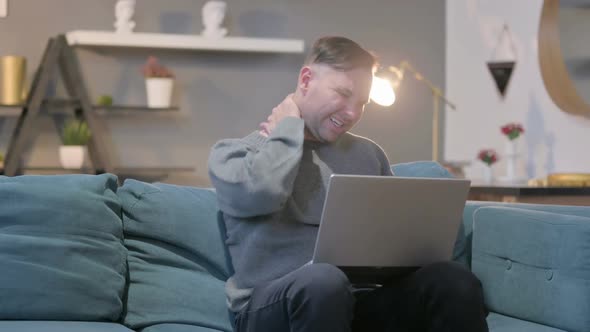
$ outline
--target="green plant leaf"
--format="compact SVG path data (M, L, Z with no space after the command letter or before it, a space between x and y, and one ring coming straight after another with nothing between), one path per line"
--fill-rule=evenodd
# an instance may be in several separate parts
M74 119L73 119L66 122L63 128L62 139L63 145L86 145L91 137L91 133L88 126L86 122Z
M108 95L102 95L98 98L97 103L98 105L103 106L112 106L113 102L113 100L112 96Z

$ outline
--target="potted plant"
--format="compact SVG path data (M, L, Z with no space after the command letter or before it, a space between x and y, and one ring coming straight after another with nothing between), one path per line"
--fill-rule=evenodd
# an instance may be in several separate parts
M86 150L86 146L91 137L91 133L86 122L75 119L71 119L64 124L62 135L62 146L60 146L59 153L60 161L63 167L67 169L78 169L82 167Z
M146 80L146 84L148 107L152 108L165 108L170 107L173 85L173 81L174 75L168 68L160 64L157 58L153 56L149 56L142 69L142 72Z

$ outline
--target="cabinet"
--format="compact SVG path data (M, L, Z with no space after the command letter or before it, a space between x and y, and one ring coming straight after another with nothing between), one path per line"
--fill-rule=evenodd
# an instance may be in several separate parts
M552 186L507 185L480 184L472 183L469 195L469 200L512 202L538 204L550 204L569 205L590 206L590 187Z
M104 107L91 104L73 47L105 47L156 48L228 52L283 53L302 53L304 48L301 40L228 37L213 40L197 36L149 33L118 34L113 32L76 30L50 39L33 80L26 102L16 107L0 107L0 116L18 116L17 124L10 140L5 159L3 174L11 176L19 174L26 168L21 163L20 157L27 148L27 144L36 134L36 122L42 112L52 115L63 113L65 109L74 110L74 114L87 122L93 134L88 147L89 155L93 168L79 171L98 174L106 172L118 174L161 173L177 171L189 171L193 169L184 167L172 168L119 168L110 161L104 138L106 132L101 116L108 113L107 108L120 108L123 114L169 112L175 109L149 109L145 107L123 106ZM51 73L58 68L70 99L47 99L45 95Z

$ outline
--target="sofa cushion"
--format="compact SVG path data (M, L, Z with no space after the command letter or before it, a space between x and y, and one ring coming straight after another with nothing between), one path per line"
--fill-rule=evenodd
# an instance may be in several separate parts
M122 227L120 203L116 195L117 179L113 174L97 175L32 176L0 177L0 320L69 320L116 321L122 316L126 270L126 251L122 242Z
M547 326L534 323L523 320L510 317L502 315L495 313L490 313L487 318L488 327L490 331L495 332L568 332L563 330L554 328Z
M231 330L224 292L224 284L230 272L227 255L219 225L215 191L207 189L165 184L150 184L133 180L127 180L117 193L122 200L125 244L129 252L128 260L130 283L128 289L127 310L124 320L125 325L135 329L162 323L173 323L197 325L227 331Z
M39 331L48 332L133 332L133 331L120 324L115 323L95 322L55 321L0 321L0 332L41 332Z
M486 303L490 310L510 316L570 331L587 331L590 324L590 218L537 211L500 207L483 207L474 212L472 270L482 282Z
M141 332L222 332L222 330L212 329L193 325L179 324L156 324L158 325L153 325L143 329Z

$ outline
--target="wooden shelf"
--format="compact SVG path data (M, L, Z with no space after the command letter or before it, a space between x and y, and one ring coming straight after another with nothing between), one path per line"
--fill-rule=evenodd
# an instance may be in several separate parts
M165 181L171 174L178 173L194 173L195 169L192 167L122 167L118 168L115 168L111 173L115 174L121 184L127 179L132 179L149 182ZM20 169L20 174L27 175L56 175L79 174L100 174L104 172L98 172L93 168L67 169L57 166L41 166L39 167L25 167ZM0 175L4 173L4 169L0 169Z
M156 176L161 174L180 173L194 172L196 168L192 167L124 167L122 168L115 168L113 173L119 175L129 175Z
M119 167L114 169L113 174L125 176L156 176L173 173L186 172L193 172L196 170L192 167ZM68 169L58 166L34 166L32 167L24 167L20 170L25 174L96 174L96 170L93 168Z
M143 105L112 105L108 106L98 105L92 105L97 114L102 115L145 115L143 114L160 115L173 114L179 110L179 108L175 106L167 108L153 108ZM76 100L64 99L48 99L43 104L48 110L49 114L72 114L71 110L63 109L66 108L75 108L80 107L80 103ZM6 105L0 104L0 117L17 117L19 116L24 105Z
M145 106L131 106L114 105L110 106L94 106L96 113L100 115L111 115L115 116L120 115L120 116L143 115L147 114L152 115L163 115L178 114L179 107L161 108L152 108Z
M66 37L69 45L76 46L91 46L145 48L189 50L243 52L272 53L303 53L304 49L304 44L303 40L287 39L249 38L245 37L225 37L217 39L207 38L196 35L167 34L157 33L135 33L125 34L105 31L81 30L71 31L66 33Z
M0 117L16 117L20 115L21 111L23 105L8 105L0 104Z

